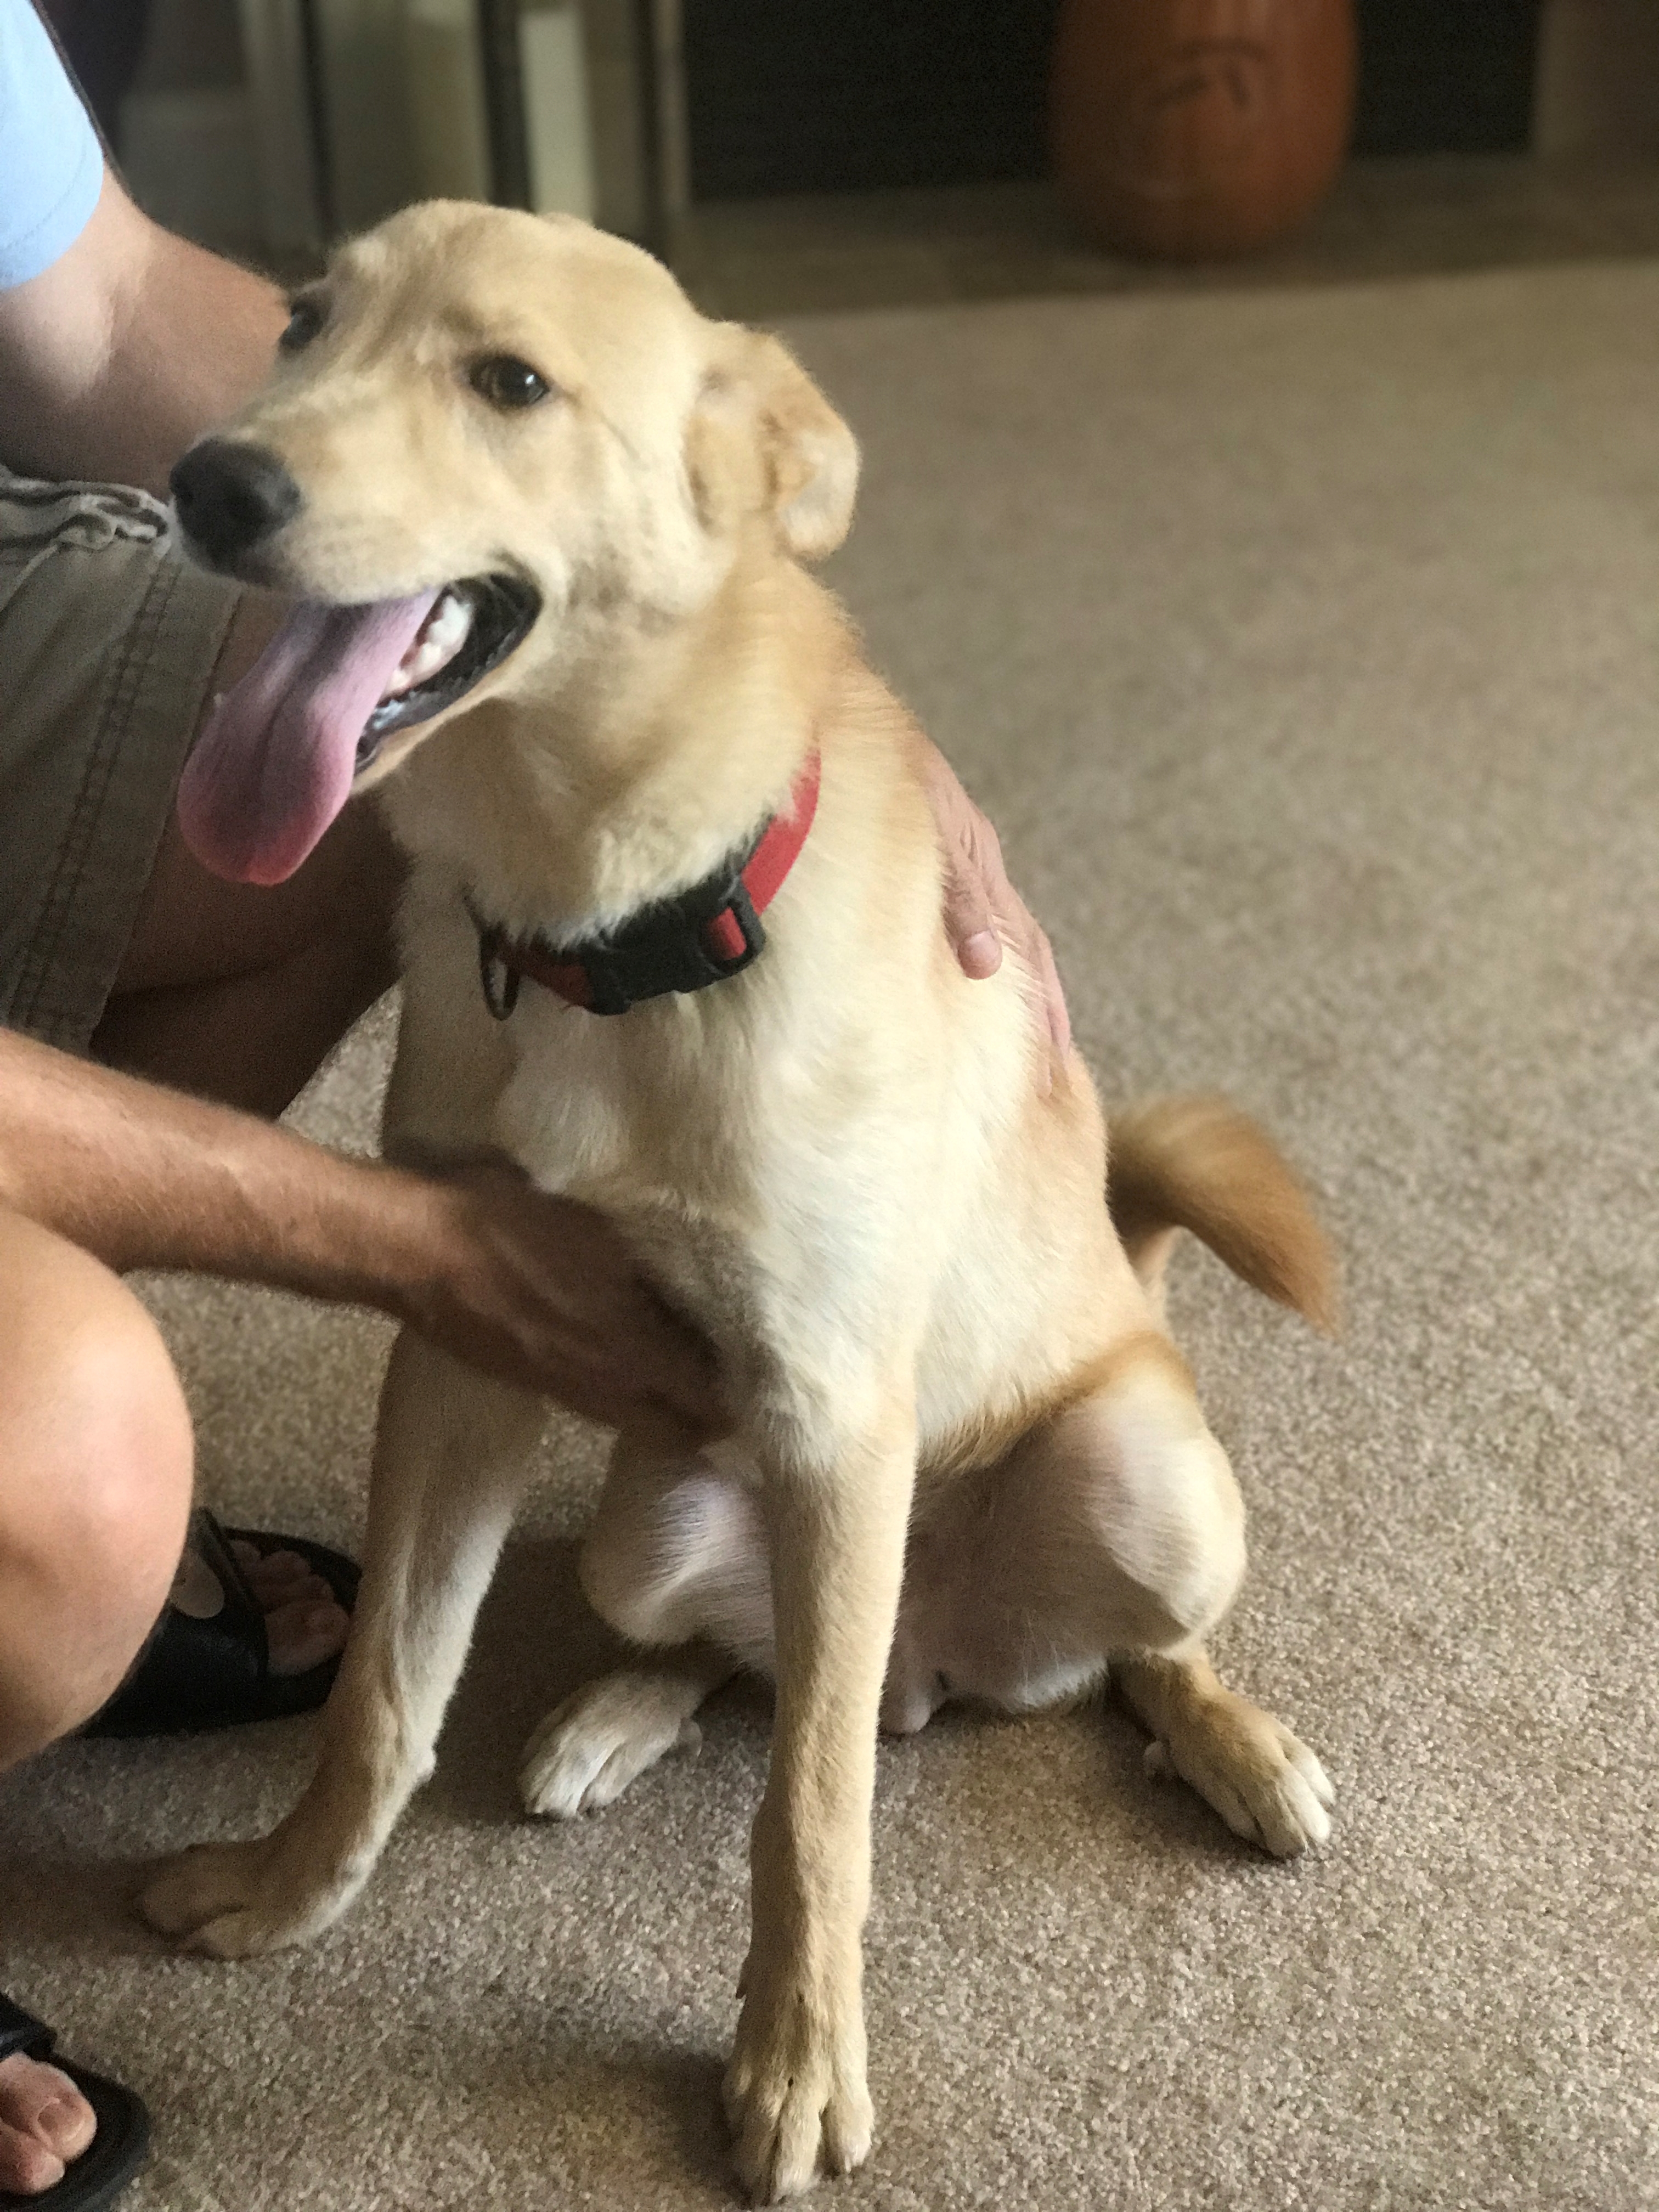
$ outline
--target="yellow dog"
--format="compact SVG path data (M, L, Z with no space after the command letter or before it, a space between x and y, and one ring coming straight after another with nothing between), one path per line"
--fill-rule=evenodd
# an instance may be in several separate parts
M720 1348L735 1425L717 1445L663 1432L620 1436L584 1559L592 1601L643 1653L550 1717L531 1742L523 1779L531 1810L563 1814L607 1802L672 1745L712 1686L741 1662L776 1678L776 1747L753 1836L753 1930L726 2094L743 2182L769 2201L863 2160L872 2136L860 1986L877 1727L916 1729L952 1696L1029 1710L1111 1675L1172 1763L1239 1832L1283 1854L1326 1836L1328 1783L1291 1732L1218 1684L1200 1649L1237 1591L1245 1560L1240 1496L1163 1322L1161 1271L1176 1225L1192 1227L1257 1284L1321 1319L1331 1297L1326 1249L1295 1183L1265 1139L1214 1101L1148 1109L1118 1127L1111 1217L1103 1115L1080 1061L1046 1068L1018 967L969 983L941 933L939 862L903 711L864 663L840 608L802 568L847 531L858 471L854 437L778 342L702 317L655 261L578 223L442 203L410 210L348 247L297 305L275 380L175 477L179 512L199 558L303 603L202 739L180 799L187 835L223 872L271 881L295 868L354 787L374 781L415 866L404 922L407 1000L387 1116L388 1150L429 1157L495 1152L623 1223L667 1295ZM392 1355L375 1459L363 1589L312 1787L270 1838L185 1854L148 1892L149 1917L221 1955L246 1954L315 1934L348 1905L420 1780L544 1420L543 1406L405 1335Z

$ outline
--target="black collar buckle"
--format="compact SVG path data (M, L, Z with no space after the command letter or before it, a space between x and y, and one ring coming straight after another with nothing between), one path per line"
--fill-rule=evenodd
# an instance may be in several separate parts
M612 938L589 941L557 957L582 967L590 991L587 1010L599 1014L622 1014L641 1001L669 994L695 992L724 981L751 964L765 946L765 930L743 883L740 867L728 876L694 886L687 892L632 917ZM742 939L742 950L728 957L710 945L708 927L726 913L734 919Z

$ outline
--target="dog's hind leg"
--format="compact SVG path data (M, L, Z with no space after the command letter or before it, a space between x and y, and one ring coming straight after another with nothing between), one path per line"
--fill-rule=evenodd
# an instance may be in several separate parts
M663 1756L700 1741L692 1717L706 1698L744 1662L769 1671L772 1633L770 1580L764 1532L753 1494L738 1479L702 1459L670 1461L619 1439L602 1499L584 1544L580 1579L596 1611L629 1641L649 1648L638 1662L584 1686L545 1717L527 1743L520 1781L526 1809L533 1814L566 1817L605 1807Z
M1096 1577L1098 1625L1115 1679L1131 1706L1154 1732L1150 1769L1176 1772L1207 1801L1235 1832L1279 1856L1289 1856L1327 1838L1334 1794L1316 1756L1284 1725L1221 1685L1204 1656L1200 1639L1215 1626L1231 1603L1244 1565L1242 1502L1226 1456L1204 1423L1184 1369L1172 1351L1150 1340L1130 1352L1109 1388L1060 1418L1051 1447L1060 1459L1082 1452L1091 1475L1071 1486L1072 1511L1085 1497L1104 1554Z
M1061 1524L1091 1523L1102 1549L1093 1577L1097 1629L1126 1700L1153 1731L1152 1771L1172 1770L1201 1794L1236 1832L1285 1857L1327 1839L1334 1795L1317 1759L1288 1729L1218 1682L1200 1645L1229 1607L1244 1567L1242 1501L1224 1454L1205 1425L1183 1365L1170 1347L1151 1338L1127 1347L1108 1387L1059 1418L1049 1443L1054 1477L1066 1502Z
M193 1948L222 1956L246 1955L305 1940L331 1923L363 1886L409 1794L430 1773L434 1741L546 1413L541 1399L486 1379L406 1332L395 1347L385 1388L371 1492L363 1577L344 1660L324 1715L317 1771L299 1804L270 1836L250 1842L198 1847L169 1863L152 1881L141 1902L147 1918L165 1932L189 1937Z
M1316 1758L1285 1726L1220 1685L1201 1647L1228 1608L1244 1571L1243 1507L1226 1456L1206 1425L1184 1367L1166 1339L1150 1332L1116 1348L1090 1391L1027 1434L999 1467L963 1481L956 1520L939 1528L907 1601L925 1662L948 1674L951 1693L982 1697L1006 1710L1031 1710L1070 1696L1107 1668L1155 1738L1148 1765L1180 1774L1240 1834L1285 1856L1325 1840L1333 1793Z

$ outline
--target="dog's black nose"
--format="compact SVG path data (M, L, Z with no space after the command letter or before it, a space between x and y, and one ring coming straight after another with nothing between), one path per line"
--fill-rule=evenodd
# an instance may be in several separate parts
M256 445L212 438L192 447L171 471L170 485L179 520L192 542L217 566L229 567L292 516L301 503L301 489L276 455Z

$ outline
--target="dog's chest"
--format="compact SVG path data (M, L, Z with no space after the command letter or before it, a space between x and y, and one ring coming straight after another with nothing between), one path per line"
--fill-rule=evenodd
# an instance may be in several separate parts
M767 1133L760 1101L726 1068L718 1042L691 1031L681 1008L672 1000L611 1018L588 1014L538 991L526 996L512 1022L514 1064L494 1108L494 1137L539 1185L615 1212L671 1208L688 1220L731 1221L754 1209Z
M787 1372L814 1395L845 1388L850 1370L864 1370L893 1316L894 1300L914 1304L923 1245L902 1179L872 1173L870 1153L835 1115L814 1114L811 1096L775 1074L758 1080L744 1031L708 1018L712 1009L667 1006L611 1021L542 1004L519 1031L517 1064L496 1104L495 1139L542 1187L593 1204L623 1225L654 1280L760 1388Z

